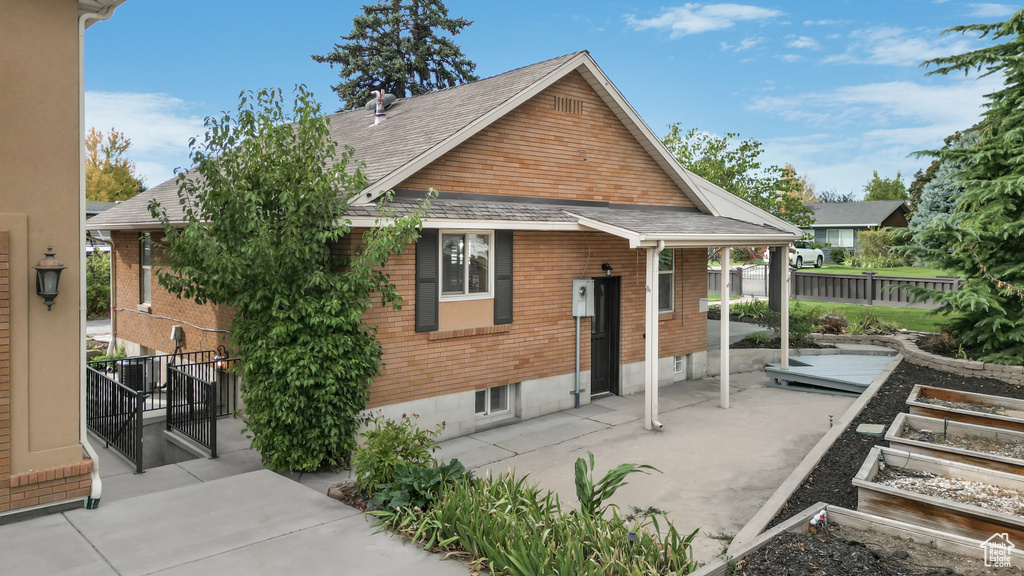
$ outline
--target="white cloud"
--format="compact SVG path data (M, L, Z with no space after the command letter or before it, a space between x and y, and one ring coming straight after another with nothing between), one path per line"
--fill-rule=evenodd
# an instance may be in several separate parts
M818 20L806 20L802 23L806 26L819 25L831 25L840 24L844 22L840 20L835 20L822 19Z
M126 156L136 164L137 173L143 177L147 186L152 187L172 178L174 168L189 166L188 142L191 137L203 135L203 119L190 111L188 105L180 99L163 94L124 93L87 91L85 95L85 119L86 131L91 127L106 132L113 128L125 134L133 143Z
M937 34L931 39L911 36L909 32L901 28L884 26L852 32L850 37L854 40L843 54L826 57L824 62L912 66L919 65L922 61L966 52L972 48L973 40L960 36L949 36L941 37Z
M1017 7L1010 5L991 3L979 3L967 5L972 9L971 16L981 18L995 18L1008 17L1017 11Z
M810 49L819 50L821 47L819 43L813 38L806 36L800 36L787 43L788 47L799 49Z
M670 31L670 38L675 39L683 36L733 27L738 21L764 20L780 16L782 11L754 6L728 3L720 4L710 4L688 3L681 7L663 8L661 14L653 18L639 19L633 14L624 15L627 23L633 30L642 31L650 29Z
M731 45L726 42L721 42L721 49L735 52L739 52L750 49L763 42L765 38L757 37L744 38L738 45Z
M779 165L789 161L802 173L807 173L820 189L836 188L840 192L859 192L874 170L891 178L900 170L908 182L916 170L927 165L928 161L909 157L915 151L941 147L943 138L980 120L984 95L1001 87L1002 78L991 77L951 80L939 85L928 85L911 82L892 82L847 86L828 91L807 93L784 97L762 95L752 101L747 108L761 113L778 115L809 134L765 140L766 162ZM836 132L848 135L837 137Z
M793 63L803 61L805 57L795 54L785 54L778 57L783 61L789 63Z

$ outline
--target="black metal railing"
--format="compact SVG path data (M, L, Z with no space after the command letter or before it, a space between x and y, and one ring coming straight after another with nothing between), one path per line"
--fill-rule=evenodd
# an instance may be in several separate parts
M146 411L166 409L166 388L168 380L168 366L212 362L219 356L227 356L225 350L205 350L193 352L182 352L171 354L133 357L114 360L89 361L86 365L104 374L109 378L130 388L147 394L143 407Z
M215 413L218 417L234 415L239 407L239 393L241 382L241 374L238 358L221 358L216 360L177 365L175 367L180 370L215 386Z
M168 373L166 412L166 429L175 431L189 438L210 451L211 458L217 458L217 444L216 385L190 373L184 369L186 366L169 365L167 369Z
M86 396L87 428L104 440L107 446L115 448L136 465L136 473L143 472L143 412L147 394L142 391L134 389L116 381L100 370L87 365L86 370L87 392Z

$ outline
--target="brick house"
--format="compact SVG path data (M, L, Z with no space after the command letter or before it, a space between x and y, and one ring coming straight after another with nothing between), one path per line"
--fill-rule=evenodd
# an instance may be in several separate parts
M610 82L587 52L577 52L458 87L401 100L388 109L385 121L375 126L373 111L351 111L330 116L333 138L354 149L354 161L363 162L369 183L346 212L353 228L352 241L375 223L374 205L384 190L395 190L392 208L406 214L429 189L440 191L424 221L420 240L389 261L388 270L405 303L400 311L373 309L366 319L377 326L385 367L372 384L370 406L391 415L418 413L425 424L447 420L446 437L465 434L507 418L532 418L585 403L595 394L648 394L647 427L657 424L657 383L704 376L707 359L706 316L699 303L706 295L706 255L708 246L757 245L785 246L802 232L683 169ZM231 325L231 309L176 300L153 282L147 246L159 233L145 206L155 197L167 207L178 205L174 181L161 184L97 217L90 225L110 229L114 247L116 336L133 354L169 350L171 326L184 327L186 349L211 348ZM580 280L592 280L593 316L580 318L579 389L577 393L577 324L573 311Z

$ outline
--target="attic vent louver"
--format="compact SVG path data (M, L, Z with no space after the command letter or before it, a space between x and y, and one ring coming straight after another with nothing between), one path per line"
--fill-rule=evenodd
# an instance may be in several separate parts
M554 110L565 113L576 115L582 115L583 107L583 102L578 100L562 97L554 96Z

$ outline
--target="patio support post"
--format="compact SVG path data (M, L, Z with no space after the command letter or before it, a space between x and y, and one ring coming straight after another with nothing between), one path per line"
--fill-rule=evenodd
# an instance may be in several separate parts
M790 274L789 267L787 262L780 277L781 290L782 296L780 300L780 326L781 348L781 370L789 370L789 309L790 287ZM788 258L788 253L784 257Z
M721 408L728 409L730 404L729 391L730 384L729 380L730 356L730 340L729 303L731 287L731 279L729 271L731 246L721 247L720 254L721 276L720 288L721 292L721 314L720 379L721 386L720 397Z
M645 358L645 430L651 430L661 427L658 417L658 385L659 373L658 369L659 355L658 345L659 299L659 284L658 280L659 258L663 245L646 249L646 255Z

